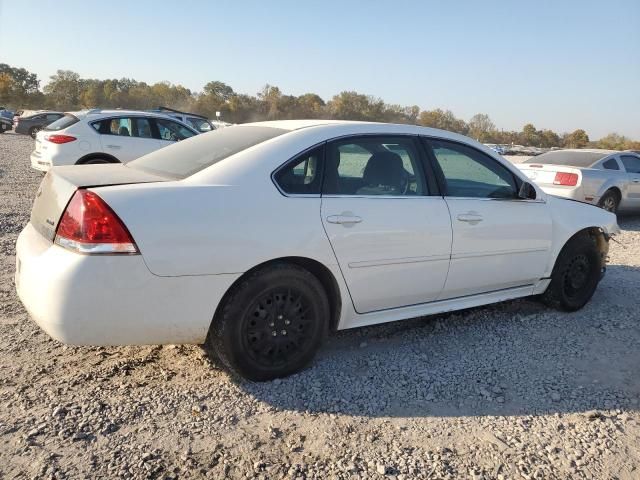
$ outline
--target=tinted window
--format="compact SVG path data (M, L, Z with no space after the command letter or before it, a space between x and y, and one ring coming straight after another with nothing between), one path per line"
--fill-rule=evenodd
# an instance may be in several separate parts
M178 141L194 136L195 133L179 123L166 119L156 118L155 120L161 140Z
M457 143L440 140L431 140L430 142L436 159L444 175L447 196L482 198L516 198L517 192L515 177L509 170L494 159L470 147Z
M283 192L291 194L319 194L321 188L322 168L323 148L319 147L309 152L302 154L282 168L275 174L274 179Z
M603 163L602 165L604 169L614 170L618 170L620 169L617 161L613 158L611 158L604 162Z
M531 158L522 163L540 163L556 165L564 165L580 167L589 167L591 166L609 154L609 153L582 151L559 150L545 153Z
M213 129L207 120L205 119L194 117L186 117L186 123L195 129L201 132L207 132Z
M629 155L622 155L621 158L623 164L627 172L632 173L640 173L640 157Z
M327 145L324 191L325 194L350 195L403 196L416 195L426 195L427 191L420 166L419 154L414 139L398 137L371 137L350 138Z
M206 135L199 135L188 142L177 144L165 149L161 149L128 163L127 166L145 170L162 175L177 178L185 178L198 172L224 159L251 147L288 132L285 130L276 128L257 126L234 126L216 130Z
M49 121L54 121L60 118L62 116L58 114L47 114L46 116L46 120Z
M73 115L69 114L65 114L64 116L53 122L44 128L44 130L49 131L56 131L64 129L69 127L79 121L79 119Z

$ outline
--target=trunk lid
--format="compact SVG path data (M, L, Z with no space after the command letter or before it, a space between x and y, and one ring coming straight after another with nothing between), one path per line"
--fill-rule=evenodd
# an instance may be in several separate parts
M168 181L173 180L139 170L132 169L120 164L111 165L90 165L55 167L46 174L37 192L32 209L30 221L36 230L49 240L53 242L58 223L68 203L77 189L104 186Z
M573 173L578 175L578 185L580 185L582 176L581 169L568 166L537 163L524 163L516 165L529 179L539 185L554 185L555 176L557 172L566 173Z

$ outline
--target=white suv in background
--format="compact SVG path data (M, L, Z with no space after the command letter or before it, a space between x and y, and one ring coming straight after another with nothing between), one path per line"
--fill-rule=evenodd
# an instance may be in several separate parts
M197 135L198 131L193 128L165 115L138 111L112 110L87 110L66 113L63 117L47 126L36 135L35 148L31 155L31 164L34 169L46 172L51 166L82 164L111 163L125 163L175 142Z

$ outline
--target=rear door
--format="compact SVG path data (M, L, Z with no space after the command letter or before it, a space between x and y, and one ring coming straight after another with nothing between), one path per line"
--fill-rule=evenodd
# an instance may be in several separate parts
M321 210L322 222L335 253L357 312L362 313L435 301L442 291L448 271L451 242L451 225L445 200L435 192L435 178L425 175L422 148L417 137L395 136L368 136L343 139L327 143Z
M625 170L628 183L627 192L627 196L625 208L640 209L640 157L634 155L622 154L620 158Z
M162 147L165 144L153 136L153 126L150 118L142 117L117 117L105 119L92 123L93 128L97 130L100 135L103 151L113 156L123 163L133 160Z
M438 139L429 139L434 166L439 174L450 214L453 235L451 263L442 299L478 294L510 288L532 285L543 276L551 246L552 232L551 218L546 204L538 200L522 200L517 197L519 182L511 171L491 156L462 143Z

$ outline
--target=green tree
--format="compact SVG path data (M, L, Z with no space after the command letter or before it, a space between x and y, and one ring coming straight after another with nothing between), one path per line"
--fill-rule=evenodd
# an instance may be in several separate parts
M80 107L80 76L75 72L67 70L58 70L56 74L50 77L50 82L44 87L44 91L47 96L47 101L50 107L65 110L72 110Z
M589 142L589 138L586 132L582 129L578 129L568 135L565 139L565 147L572 148L583 148L587 146Z
M469 135L481 142L486 142L490 141L492 134L495 130L495 126L488 115L484 114L476 114L468 121Z
M420 125L428 127L437 128L467 135L469 129L465 121L464 120L456 118L454 114L449 110L443 111L441 108L429 111L423 111L420 113L419 120Z

